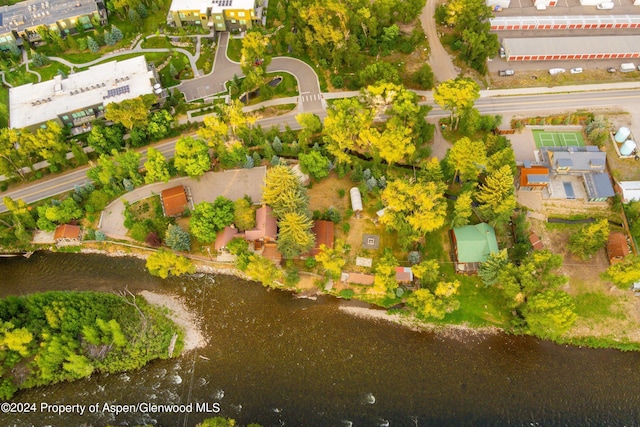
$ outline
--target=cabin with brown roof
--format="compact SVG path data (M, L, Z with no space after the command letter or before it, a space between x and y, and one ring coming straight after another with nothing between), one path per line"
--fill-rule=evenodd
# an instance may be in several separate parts
M272 208L266 205L264 205L256 210L256 226L254 229L245 231L245 239L248 241L265 241L276 240L277 236L277 221L273 214Z
M315 236L315 246L309 253L310 256L316 256L320 251L320 246L324 244L328 248L334 248L334 233L335 225L333 222L324 220L319 220L314 222L312 230Z
M607 246L607 252L609 260L611 264L615 264L621 262L630 252L626 237L623 233L619 232L614 232L609 235Z
M542 250L544 249L544 245L540 239L540 238L536 233L532 231L529 235L528 238L533 248L533 250Z
M80 234L81 230L79 226L67 224L64 224L57 227L54 234L54 240L58 246L69 246L80 245Z
M183 185L178 186L161 191L161 197L164 214L169 217L178 216L183 214L188 204L186 191Z
M345 283L349 283L359 285L374 285L374 275L359 273L352 272L348 273L344 271L341 275L341 281Z

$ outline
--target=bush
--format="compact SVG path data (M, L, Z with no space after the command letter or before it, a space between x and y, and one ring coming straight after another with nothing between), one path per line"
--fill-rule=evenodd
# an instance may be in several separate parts
M344 80L342 76L338 75L333 75L330 80L333 87L336 88L342 88L344 85Z
M305 267L309 269L312 269L316 267L317 263L316 259L314 257L310 257L305 260Z
M354 297L355 293L352 289L344 289L339 292L340 297L341 297L345 299L351 299Z
M338 194L339 198L344 198L344 197L346 193L345 189L342 189L342 188L338 190Z

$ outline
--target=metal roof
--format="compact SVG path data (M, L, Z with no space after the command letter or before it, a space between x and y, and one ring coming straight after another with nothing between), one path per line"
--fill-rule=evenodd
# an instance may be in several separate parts
M507 38L503 39L503 45L508 57L522 55L560 55L583 54L607 54L611 53L622 54L635 54L640 53L640 35L626 35L622 36L605 36L565 37L539 37L517 38Z
M42 25L47 26L54 24L58 21L76 17L83 15L90 15L99 11L96 0L52 0L48 1L38 0L27 0L8 6L4 6L0 7L0 34L8 33L14 30L19 32L25 29L37 27Z
M491 27L512 27L506 29L520 29L525 26L528 29L552 29L545 26L560 26L556 29L562 29L576 26L579 27L608 27L640 25L640 15L603 15L581 16L583 15L569 16L501 16L490 19Z
M457 261L463 263L484 262L491 253L499 251L494 228L486 223L481 223L474 225L469 225L452 229L456 238L457 252Z

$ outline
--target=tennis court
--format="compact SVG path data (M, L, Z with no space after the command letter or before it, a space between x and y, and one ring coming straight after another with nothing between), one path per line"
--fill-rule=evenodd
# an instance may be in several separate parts
M537 149L538 148L543 147L581 146L585 146L584 140L580 132L553 132L538 130L532 130Z

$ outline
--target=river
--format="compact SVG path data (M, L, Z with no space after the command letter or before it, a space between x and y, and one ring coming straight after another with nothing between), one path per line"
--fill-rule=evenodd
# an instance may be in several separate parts
M89 379L19 392L13 401L36 403L36 413L15 415L0 414L0 425L36 426L129 425L147 423L162 426L192 426L206 417L218 415L235 418L240 426L255 422L265 426L456 426L513 425L568 426L637 425L640 419L640 354L608 350L595 350L556 345L528 337L464 334L454 339L428 332L416 332L389 323L350 316L339 309L344 302L324 296L315 301L293 298L288 292L268 291L258 284L224 276L161 280L146 274L142 260L98 256L36 253L29 259L0 259L0 297L51 289L114 291L126 286L133 291L147 290L177 294L201 317L203 329L209 341L206 347L171 360L154 362L137 371L114 375L94 375ZM158 411L115 414L103 404L132 405L140 402L161 405L193 403L193 410L178 414ZM41 404L99 405L94 413L60 415L44 412Z

